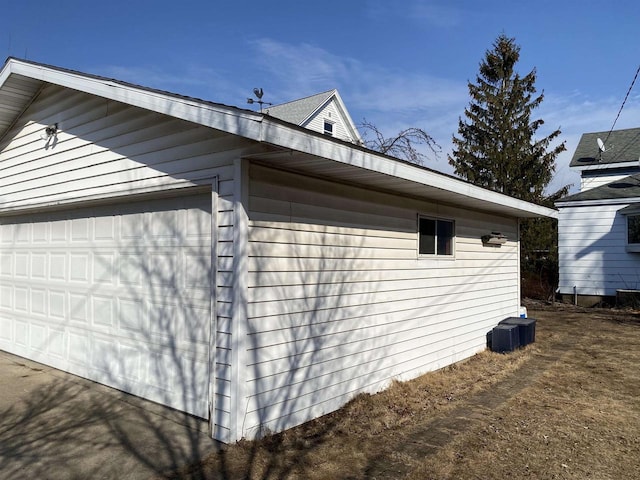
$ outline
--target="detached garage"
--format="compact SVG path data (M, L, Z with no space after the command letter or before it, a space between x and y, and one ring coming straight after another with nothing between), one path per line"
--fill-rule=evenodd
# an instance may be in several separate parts
M516 315L520 305L518 218L556 215L553 210L519 201L263 114L26 61L8 59L0 75L0 348L209 420L213 437L228 442L285 429L336 409L359 392L380 390L394 378L405 379L451 364L484 349L486 332L506 317ZM498 231L505 242L495 246L480 239Z

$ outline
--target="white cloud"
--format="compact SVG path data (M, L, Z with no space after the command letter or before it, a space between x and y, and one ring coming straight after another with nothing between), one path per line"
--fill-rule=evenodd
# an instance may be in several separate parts
M411 13L410 18L420 21L426 21L431 25L436 27L449 28L456 27L462 23L462 10L451 6L451 4L443 5L438 5L433 2L416 2L408 8Z
M425 129L440 143L452 135L451 125L457 126L457 117L462 114L468 98L466 82L403 71L393 71L378 65L367 64L352 58L335 55L323 49L307 44L292 45L261 38L253 44L262 67L271 78L275 88L272 94L278 102L291 100L334 88L338 88L355 122L359 123L365 117L389 135L407 127L420 127Z
M366 12L369 17L376 19L381 19L388 21L390 18L406 20L417 23L425 28L451 28L459 26L463 20L464 10L451 5L451 2L447 3L439 4L435 1L415 0L410 0L401 3L397 2L381 1L368 2Z

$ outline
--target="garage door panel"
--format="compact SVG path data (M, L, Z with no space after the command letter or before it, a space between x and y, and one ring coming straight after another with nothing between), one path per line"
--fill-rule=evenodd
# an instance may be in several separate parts
M15 277L25 279L28 277L28 273L29 255L25 253L16 253L14 256L15 261L14 268L14 273Z
M11 278L13 274L13 255L10 253L5 253L3 252L0 256L0 277L7 277Z
M62 360L66 359L67 353L67 337L66 333L63 329L59 328L55 328L49 327L47 332L48 340L48 353Z
M40 317L46 316L47 312L46 305L46 301L47 293L45 289L37 288L31 288L30 293L31 301L30 299L31 309L31 313Z
M90 252L86 251L78 251L80 252L69 254L69 282L80 282L85 283L89 281L89 264Z
M12 286L8 285L0 285L0 309L11 310L13 306L13 290Z
M49 270L48 277L49 281L54 282L60 282L66 281L67 277L66 273L67 257L66 253L51 253L48 255L49 263Z
M211 325L211 195L199 196L102 206L57 213L37 214L15 219L0 219L0 348L203 417L208 416L209 340Z
M0 340L7 342L13 342L13 320L10 318L0 317Z
M81 375L85 375L88 373L90 345L90 340L87 331L73 330L69 332L69 341L68 358L70 362L76 365L83 368L81 369L70 367L72 368L72 372Z
M49 290L49 316L53 318L57 318L63 321L66 317L66 293L61 291L55 291Z
M30 260L31 266L31 278L45 280L46 278L46 273L47 255L44 253L33 253Z
M33 321L30 326L30 332L29 336L30 340L30 348L40 354L44 354L47 350L48 338L46 334L47 329L46 325L40 324Z
M14 307L17 312L28 312L28 297L29 293L27 288L15 286L14 291Z

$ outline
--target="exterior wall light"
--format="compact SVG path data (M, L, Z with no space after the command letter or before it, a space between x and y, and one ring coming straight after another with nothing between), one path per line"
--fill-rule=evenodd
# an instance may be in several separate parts
M499 246L507 242L507 237L499 232L492 232L487 235L483 235L481 238L483 244L488 245L495 246Z
M57 134L58 130L58 124L56 123L47 126L41 136L42 139L47 141L49 140Z
M40 134L40 138L46 141L47 143L58 134L58 123L54 123L46 126L44 130L45 131Z

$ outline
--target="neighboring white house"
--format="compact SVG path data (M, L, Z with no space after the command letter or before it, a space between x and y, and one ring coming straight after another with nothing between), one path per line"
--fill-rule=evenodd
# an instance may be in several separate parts
M279 431L337 409L359 392L377 392L394 379L408 379L468 357L485 348L485 334L501 320L520 311L518 218L556 215L555 211L492 192L440 173L373 152L366 148L263 114L41 64L9 58L0 73L0 348L210 420L212 436L225 442L259 436L264 430ZM508 240L502 245L483 244L481 237L500 231Z
M269 107L265 113L272 116L317 132L346 141L362 145L362 139L343 102L337 90L328 91L282 104Z
M640 128L583 134L570 165L581 172L581 192L564 198L555 203L559 210L559 292L565 301L570 301L589 306L602 302L613 303L618 290L640 290Z

